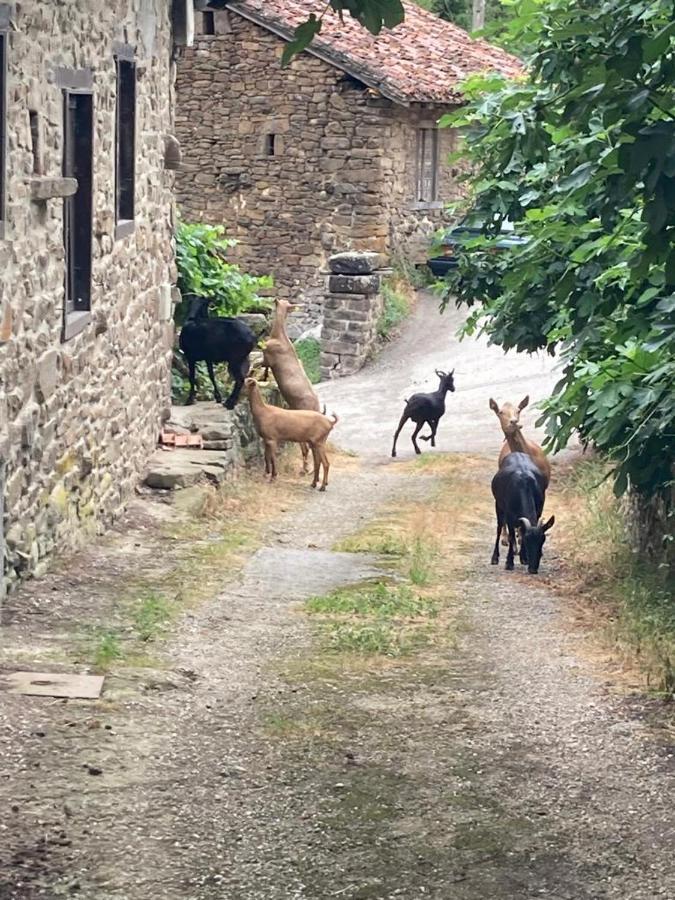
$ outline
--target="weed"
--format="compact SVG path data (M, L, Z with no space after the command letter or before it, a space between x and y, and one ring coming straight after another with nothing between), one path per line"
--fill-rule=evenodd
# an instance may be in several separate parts
M386 341L390 340L394 331L409 314L411 310L411 302L409 297L401 288L398 282L388 278L382 283L383 309L377 323L377 334L380 340Z
M163 634L168 623L174 615L174 606L163 596L156 594L150 594L139 599L134 609L132 617L135 631L139 639L144 642L152 641Z
M410 561L408 574L411 582L418 587L426 586L430 584L432 580L432 562L435 555L435 550L429 540L419 535L414 538L412 547L409 556Z
M313 384L320 382L320 363L321 343L315 338L305 338L296 342L294 346L299 359L303 366L309 380Z
M119 634L111 629L98 632L92 654L92 661L95 668L101 671L106 671L110 668L112 663L122 659L124 654Z

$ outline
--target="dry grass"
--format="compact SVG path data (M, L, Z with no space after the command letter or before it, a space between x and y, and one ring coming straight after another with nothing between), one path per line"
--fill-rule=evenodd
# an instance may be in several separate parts
M588 459L558 472L551 498L559 523L555 531L556 548L563 560L560 578L550 581L550 586L563 592L571 605L576 621L602 635L606 647L618 655L629 681L638 673L648 686L665 695L675 693L675 608L673 583L662 573L648 569L633 553L625 535L622 512L619 503L613 495L610 481L604 480L608 468L597 460Z

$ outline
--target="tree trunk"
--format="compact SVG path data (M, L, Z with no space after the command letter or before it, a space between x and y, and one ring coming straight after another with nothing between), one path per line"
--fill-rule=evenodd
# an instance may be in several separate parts
M486 0L473 0L472 30L479 30L483 28L485 24L485 12Z

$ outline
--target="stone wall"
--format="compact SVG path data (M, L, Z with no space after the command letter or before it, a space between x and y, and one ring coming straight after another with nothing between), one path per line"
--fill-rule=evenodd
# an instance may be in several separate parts
M383 308L383 298L381 292L381 274L378 268L382 263L381 254L347 252L332 256L329 261L330 273L327 279L322 332L320 365L322 380L354 374L365 364L377 340L377 324Z
M398 247L423 262L428 233L440 223L443 214L441 201L424 208L414 201L416 127L435 120L444 110L432 108L418 112L395 105L334 67L306 53L295 58L287 69L280 68L283 40L229 10L214 13L216 35L197 35L194 47L183 52L177 69L177 132L181 141L184 164L177 181L179 207L185 218L226 225L229 235L241 241L232 256L253 273L274 275L277 295L304 302L301 326L315 324L321 317L326 262L329 254L350 249L395 252ZM457 191L450 168L441 164L439 196L446 199ZM453 135L442 136L441 160Z
M169 405L171 344L171 284L175 279L172 248L173 175L163 168L165 133L172 129L173 99L169 0L73 0L24 0L13 7L9 46L7 223L4 239L0 239L0 298L4 328L0 348L0 454L5 464L6 578L43 571L51 554L65 552L107 525L122 508L156 443L163 412ZM78 335L62 341L64 294L63 198L37 198L40 179L60 178L63 158L63 93L58 84L57 68L92 69L94 114L93 257L91 319ZM137 71L135 229L125 237L115 238L114 160L116 71L113 53L117 42L134 46ZM35 111L40 144L32 144L29 111Z

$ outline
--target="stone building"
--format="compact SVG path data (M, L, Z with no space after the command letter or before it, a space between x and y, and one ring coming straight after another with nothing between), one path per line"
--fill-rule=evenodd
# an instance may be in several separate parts
M177 183L179 207L184 218L226 224L229 235L241 241L235 252L241 264L256 274L272 273L280 296L304 299L307 319L319 320L326 259L333 253L350 249L404 254L414 262L423 262L430 233L442 222L444 205L459 195L456 173L445 160L456 147L456 134L436 126L441 114L461 102L459 83L471 73L494 69L511 76L521 71L515 58L484 42L472 40L464 31L407 2L405 23L375 38L346 15L343 25L329 12L315 41L286 68L281 68L281 54L296 25L307 17L313 6L304 0L236 0L223 9L206 9L196 14L194 46L181 54L178 65L176 122L184 161Z
M63 554L110 521L121 509L157 440L162 416L169 403L172 334L173 230L173 173L165 169L166 147L175 150L173 132L173 31L188 36L192 7L168 0L23 0L0 4L0 470L4 501L5 580L41 571L54 551Z

